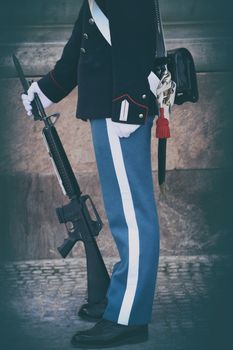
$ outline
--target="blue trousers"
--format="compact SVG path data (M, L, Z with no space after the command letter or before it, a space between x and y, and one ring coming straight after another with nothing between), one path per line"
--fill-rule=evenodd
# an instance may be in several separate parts
M119 138L112 130L109 124L109 119L97 119L91 120L92 137L105 209L111 232L119 252L120 260L114 265L109 288L107 293L108 305L102 318L126 325L140 325L149 323L151 319L153 301L156 283L159 255L160 237L157 210L154 194L151 163L151 133L154 117L149 115L145 124L141 126L127 138Z

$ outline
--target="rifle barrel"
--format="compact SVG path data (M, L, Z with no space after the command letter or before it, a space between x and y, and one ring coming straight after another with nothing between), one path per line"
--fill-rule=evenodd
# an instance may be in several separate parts
M27 91L30 85L29 84L25 78L24 74L18 59L17 58L14 54L12 56L14 64L20 80L22 85L24 89L24 92L27 93Z

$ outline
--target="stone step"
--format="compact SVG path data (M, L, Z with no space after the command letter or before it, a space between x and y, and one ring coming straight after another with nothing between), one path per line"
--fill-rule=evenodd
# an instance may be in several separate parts
M56 24L60 23L65 24L75 23L74 22L78 14L83 0L77 0L22 0L20 1L11 1L5 2L3 10L0 13L0 21L1 25L10 26L12 23L21 25L48 24ZM209 21L214 20L231 20L231 14L229 0L218 1L220 0L175 0L164 0L160 2L161 14L165 22Z
M19 39L15 37L15 33L9 33L8 31L6 36L0 44L1 51L0 68L0 75L3 77L15 77L16 73L12 63L12 54L15 53L20 60L22 65L26 66L25 73L27 75L37 76L45 74L50 69L52 69L55 63L60 57L65 44L69 37L71 32L71 28L66 28L53 29L27 29L27 33L19 31L21 35ZM191 26L177 25L173 25L165 27L166 43L167 50L184 47L192 53L197 71L199 72L232 71L232 65L231 59L233 51L233 38L227 30L229 27L221 23L213 23L211 29L206 31L203 24L200 25L196 24ZM21 42L18 41L28 36L26 35L30 30L30 37L37 31L34 38L30 38L32 41L25 40ZM215 29L219 26L224 28L220 33ZM12 42L10 41L12 37L16 39ZM59 36L62 41L56 41Z
M53 0L48 2L44 0L36 1L30 1L24 0L23 5L19 2L14 3L14 11L12 11L12 2L5 4L4 9L0 15L0 47L1 51L0 64L0 75L6 77L15 77L15 71L13 68L11 56L13 52L19 56L22 63L27 67L26 74L36 76L45 74L47 70L52 68L54 63L60 57L63 48L71 33L73 25L80 9L81 1L66 1L61 0L57 1ZM170 0L161 2L161 10L164 20L164 33L168 50L180 47L185 47L190 50L194 58L198 72L215 71L232 71L231 59L233 51L233 40L231 26L230 12L224 10L227 6L227 0L220 2L218 0L210 1L206 1L180 0L175 2ZM179 7L179 11L175 10Z

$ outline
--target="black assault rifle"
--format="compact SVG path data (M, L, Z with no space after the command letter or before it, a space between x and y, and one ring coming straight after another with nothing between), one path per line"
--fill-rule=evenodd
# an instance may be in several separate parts
M101 230L103 225L99 215L89 195L83 195L79 187L78 183L53 122L58 118L58 114L47 116L40 100L36 93L32 105L32 113L35 120L39 120L44 122L44 127L42 133L49 155L54 166L57 177L64 194L70 199L69 203L61 207L56 209L59 222L65 224L68 232L68 237L58 249L59 252L64 259L67 256L78 240L84 242L87 264L87 279L88 303L97 303L104 300L109 284L110 279L105 265L95 239ZM23 71L19 62L16 56L12 55L13 61L25 93L27 93L30 83L25 79ZM94 221L89 211L88 205L92 211L94 216Z

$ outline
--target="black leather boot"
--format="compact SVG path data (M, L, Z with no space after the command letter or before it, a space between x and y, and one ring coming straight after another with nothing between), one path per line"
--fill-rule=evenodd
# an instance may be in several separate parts
M83 319L91 322L95 322L99 321L102 317L106 308L107 304L107 299L104 299L104 300L98 303L89 303L83 304L80 308L78 312L78 316Z
M71 342L72 345L77 348L81 348L90 349L111 347L129 344L134 344L144 342L148 339L148 325L121 325L114 322L102 319L93 327L87 330L79 331L72 337Z

